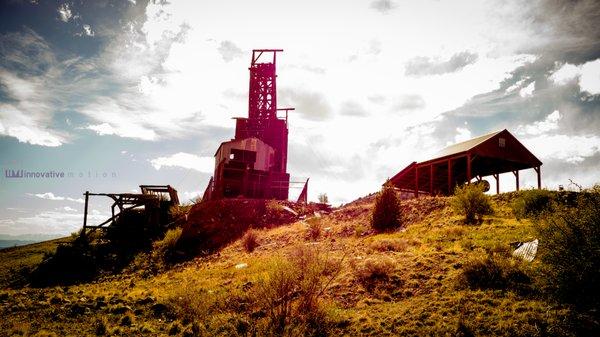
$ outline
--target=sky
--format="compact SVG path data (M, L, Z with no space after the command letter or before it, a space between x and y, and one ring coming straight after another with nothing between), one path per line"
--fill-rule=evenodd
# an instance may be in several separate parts
M5 0L0 6L0 202L0 236L61 236L81 228L84 192L139 192L139 184L170 184L178 190L182 201L188 202L202 194L214 169L214 152L220 143L234 137L234 117L247 116L248 70L252 49L269 48L285 49L278 57L278 106L296 108L289 115L289 148L288 169L294 181L309 179L309 201L324 192L335 206L379 190L382 183L413 161L425 159L450 144L506 128L542 161L542 185L549 189L588 187L600 181L600 24L600 3L593 0L571 1L432 1L428 0L286 1L268 0L172 1L110 0L81 1ZM6 177L6 170L64 173L65 177L16 179ZM90 220L100 222L110 211L105 200L91 199ZM533 169L521 172L521 185L525 188L537 185ZM509 174L501 176L501 190L514 190L514 178Z

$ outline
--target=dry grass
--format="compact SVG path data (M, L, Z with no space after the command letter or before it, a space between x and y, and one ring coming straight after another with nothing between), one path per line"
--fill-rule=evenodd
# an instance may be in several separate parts
M574 316L571 309L539 297L533 297L511 289L499 290L480 287L457 289L456 282L471 261L492 251L500 251L512 241L526 241L535 237L535 230L528 220L518 221L511 215L510 200L493 199L497 212L477 227L461 225L462 218L453 214L447 198L425 198L402 202L403 212L406 216L405 230L387 234L375 234L368 229L373 200L371 196L320 218L320 226L332 228L317 240L306 241L307 228L303 222L260 231L260 248L248 255L241 238L212 255L197 258L163 271L152 277L136 272L102 278L98 282L63 288L0 290L0 309L6 319L0 321L0 330L9 334L33 335L43 329L62 335L95 335L96 323L103 316L107 335L168 335L173 328L179 336L196 333L209 336L269 335L279 316L269 314L283 296L269 295L270 301L259 300L279 282L285 285L281 289L300 290L278 294L291 294L291 310L284 320L289 334L306 332L311 321L298 309L319 301L314 317L326 317L326 325L330 336L427 335L458 335L459 327L476 335L507 336L568 336L576 333L570 320ZM310 255L293 251L298 246L320 250L323 261L338 261L345 257L335 278L324 288L322 282L329 279L329 263L310 264ZM134 316L132 326L120 325L123 316L109 313L117 305L129 307ZM90 309L83 315L71 317L71 308L77 302ZM305 295L302 289L323 289L317 297ZM315 270L298 283L298 270ZM318 275L319 282L314 282L311 275Z

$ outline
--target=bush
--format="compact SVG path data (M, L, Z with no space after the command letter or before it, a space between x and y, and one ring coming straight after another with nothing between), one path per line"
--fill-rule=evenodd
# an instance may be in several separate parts
M328 198L327 194L323 193L321 195L320 193L318 197L319 203L324 204L328 204Z
M315 247L299 246L294 248L287 258L275 260L266 277L257 284L256 298L267 315L269 334L280 335L296 334L308 336L325 335L329 326L329 322L320 300L330 284L337 276L341 267L341 261L333 262L327 259Z
M307 220L308 226L307 239L314 241L319 240L317 239L321 236L322 230L322 221L320 218L314 217Z
M551 210L553 201L553 197L551 192L547 190L533 189L535 190L525 190L518 193L518 197L512 202L511 206L513 213L517 219L528 218L536 218L543 213Z
M455 194L451 201L451 205L455 212L465 217L465 223L472 224L481 223L483 220L483 215L492 214L492 207L488 196L484 194L484 189L483 184L467 184L462 186L457 186L455 190Z
M566 302L573 303L582 307L589 307L595 309L600 309L600 289L597 285L600 281L600 211L600 185L582 193L577 197L576 207L569 207L561 206L552 213L548 213L536 227L540 241L540 254L543 265L543 273L546 277L546 288Z
M401 217L401 211L397 194L393 187L389 186L386 184L378 195L376 199L372 215L371 225L374 230L381 232L395 229L401 226L400 215Z
M243 246L245 250L245 251L249 253L254 251L259 245L258 240L258 236L255 230L251 229L247 231L242 240Z
M172 262L175 257L175 252L177 245L182 233L182 228L175 228L167 231L162 239L153 243L153 256L164 259L164 261L168 262Z
M379 283L387 281L394 271L395 267L393 262L390 258L384 257L373 257L365 259L362 263L355 267L355 274L358 281L368 290L373 290Z
M459 284L463 285L471 289L498 289L503 290L508 289L523 290L530 283L530 279L522 269L522 261L504 256L488 254L485 258L478 258L468 261L463 267L462 272L459 278Z

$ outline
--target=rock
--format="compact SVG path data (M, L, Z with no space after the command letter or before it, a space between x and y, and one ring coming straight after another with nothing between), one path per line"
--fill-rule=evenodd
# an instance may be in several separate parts
M237 264L235 267L235 269L244 269L248 267L248 264L244 263L239 263L241 264Z
M136 304L140 305L144 305L148 304L153 303L156 301L154 297L152 296L148 296L137 300L136 303Z
M159 316L167 312L168 308L165 304L159 303L155 303L151 308L152 311L155 316Z
M132 309L131 307L122 305L118 305L118 306L111 308L110 312L114 314L124 314L124 313L132 311Z
M70 312L72 316L76 316L83 315L86 311L86 307L80 304L77 303L70 306Z

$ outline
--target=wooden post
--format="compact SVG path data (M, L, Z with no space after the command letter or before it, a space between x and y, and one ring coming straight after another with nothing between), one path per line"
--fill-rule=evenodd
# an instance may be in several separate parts
M451 159L448 159L448 193L449 195L452 194L452 164Z
M419 181L418 170L418 166L416 166L415 169L415 188L414 193L415 191L415 197L417 198L419 197L418 193L419 187Z
M472 177L471 174L471 156L469 153L467 156L467 184L470 184L470 181Z
M519 191L519 171L517 170L512 172L515 176L516 182L516 191Z
M85 238L86 234L87 221L88 207L89 195L89 191L86 191L84 195L85 195L84 207L84 211L83 228L81 234L82 237Z
M430 194L432 197L433 193L433 180L434 168L432 163L430 166Z
M538 189L541 189L541 167L539 166L537 167L535 167L534 170L536 171L537 175L537 181Z
M499 187L500 189L499 178L499 174L493 174L494 179L495 177L496 183L496 189L497 193L495 194L499 194L500 192Z

